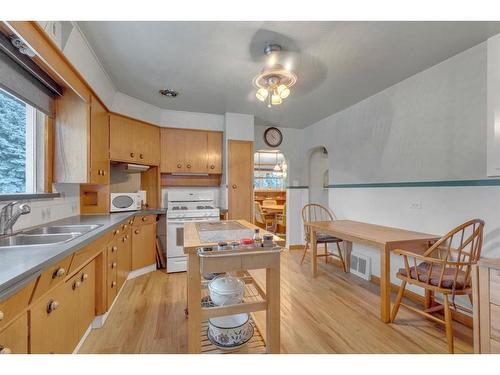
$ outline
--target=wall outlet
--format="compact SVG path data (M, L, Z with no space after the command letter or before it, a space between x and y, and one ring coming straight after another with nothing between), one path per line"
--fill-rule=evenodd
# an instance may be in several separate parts
M414 202L410 204L410 209L422 209L422 203L420 202Z

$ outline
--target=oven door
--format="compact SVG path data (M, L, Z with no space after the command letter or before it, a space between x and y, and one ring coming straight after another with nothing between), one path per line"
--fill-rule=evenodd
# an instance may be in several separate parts
M177 220L167 220L167 258L177 257L181 257L185 256L183 249L184 245L184 224L188 222L213 221L217 221L219 218L205 218L207 219Z

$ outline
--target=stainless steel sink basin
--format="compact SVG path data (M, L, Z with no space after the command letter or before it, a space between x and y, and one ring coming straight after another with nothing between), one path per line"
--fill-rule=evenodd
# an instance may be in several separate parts
M68 241L73 239L81 235L73 233L74 234L67 233L69 234L46 234L34 235L18 234L6 237L0 239L0 247L27 246L36 246L52 244L60 243Z
M96 224L94 225L70 225L50 226L46 226L40 227L25 231L22 233L31 235L34 234L68 234L72 233L80 235L86 233L95 229L101 226Z

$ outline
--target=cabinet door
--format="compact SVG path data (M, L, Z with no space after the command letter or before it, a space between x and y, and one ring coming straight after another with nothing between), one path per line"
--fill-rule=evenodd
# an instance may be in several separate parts
M0 333L0 354L4 353L5 354L11 353L14 354L28 354L28 324L27 313L24 313L21 317L17 318L14 322L1 332Z
M110 159L112 160L128 162L136 162L136 153L134 150L134 143L135 129L134 125L130 119L120 116L114 114L110 114Z
M106 110L98 100L94 97L92 97L91 107L90 134L90 156L91 154L90 181L91 184L109 184L109 131L109 116Z
M72 283L68 282L60 285L37 302L32 306L30 316L31 338L31 353L39 354L56 353L72 353L79 340L77 336L76 323L76 317L78 313L78 301L77 294L73 289Z
M95 261L92 261L79 272L72 280L73 283L80 283L78 288L74 288L78 295L78 312L76 328L77 326L77 338L80 339L85 333L95 317L95 275Z
M185 138L185 161L186 171L190 173L208 173L207 142L207 132L194 130L186 130L182 132Z
M132 236L132 271L155 263L156 259L156 223L152 223L150 224L146 224L134 226Z
M182 130L165 128L166 129L161 129L161 173L170 173L185 172L187 171L185 159L186 149L185 138Z
M207 144L208 172L210 174L222 174L222 148L223 134L220 132L207 132Z
M131 231L132 230L128 229L121 238L118 248L117 257L117 291L121 288L125 282L131 269L131 246L132 242L131 235Z
M228 143L228 213L229 219L234 220L238 219L253 222L253 142L249 141L242 141L230 140Z
M136 158L135 159L137 163L148 165L154 165L156 166L160 164L160 130L154 126L145 124L138 122L134 122L134 150Z

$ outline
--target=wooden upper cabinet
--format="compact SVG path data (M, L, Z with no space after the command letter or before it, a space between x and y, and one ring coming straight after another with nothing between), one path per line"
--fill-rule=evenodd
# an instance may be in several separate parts
M163 128L161 131L161 173L185 173L222 174L222 132L183 129Z
M160 131L158 127L140 122L129 118L114 114L110 114L110 156L111 160L151 165L160 165Z
M110 167L109 152L109 115L104 106L94 97L92 97L90 114L91 118L90 123L90 184L109 184L109 171Z

